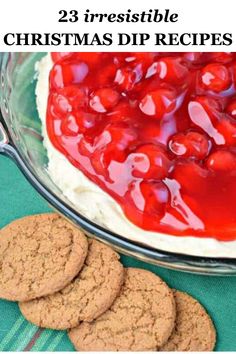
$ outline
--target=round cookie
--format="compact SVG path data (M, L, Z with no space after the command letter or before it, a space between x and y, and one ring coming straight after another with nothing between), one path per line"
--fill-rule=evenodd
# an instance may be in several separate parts
M69 332L69 337L77 350L82 351L140 351L155 350L166 342L171 334L174 327L176 311L175 310L175 303L172 291L168 287L158 276L148 271L140 269L128 268L126 271L125 281L120 294L113 304L110 309L96 320L90 323L83 323Z
M89 241L89 249L85 264L82 270L72 283L62 290L52 295L24 303L20 303L20 310L27 320L39 326L54 329L66 329L74 327L78 325L80 321L91 321L99 316L107 310L112 304L119 293L124 279L124 270L122 264L120 263L118 254L109 247L95 240Z
M176 303L176 309L177 313L176 318L176 326L171 336L168 341L161 349L161 351L213 351L215 345L216 339L216 334L214 326L210 318L200 303L187 294L179 291L174 291L174 295Z
M65 287L78 273L82 267L87 254L88 244L87 240L83 233L59 215L52 213L38 215L28 216L12 222L12 223L0 230L0 297L12 301L26 301L56 292Z

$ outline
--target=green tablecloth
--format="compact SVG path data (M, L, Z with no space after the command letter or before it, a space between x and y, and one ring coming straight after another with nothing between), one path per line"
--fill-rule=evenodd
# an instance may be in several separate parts
M214 321L217 331L218 336L216 349L219 351L236 351L236 277L211 277L186 274L180 272L168 270L147 264L128 257L122 257L122 261L125 266L134 266L148 269L160 275L170 286L187 292L195 296L207 309ZM25 321L21 315L17 304L5 301L0 301L0 351L22 351L26 350L37 351L73 351L73 347L70 343L67 337L66 332L62 331L43 330ZM50 210L46 202L38 195L24 178L12 162L6 158L0 156L0 228L14 219L30 214L44 212Z

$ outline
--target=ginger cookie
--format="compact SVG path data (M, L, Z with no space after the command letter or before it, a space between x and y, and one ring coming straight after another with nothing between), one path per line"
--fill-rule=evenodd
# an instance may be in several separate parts
M85 264L78 276L66 287L62 290L52 295L24 303L20 303L20 310L27 320L39 326L54 329L67 329L77 326L82 321L91 321L105 312L113 303L120 291L124 278L124 270L122 264L120 263L118 254L109 247L95 240L89 241L89 249Z
M120 294L111 307L111 308L96 320L90 323L83 322L77 327L69 331L69 337L77 350L86 351L153 351L162 346L168 339L171 334L174 327L176 314L174 297L172 292L164 282L156 275L146 270L131 268L126 269L125 281Z
M202 306L202 305L193 298L187 294L179 291L174 291L174 295L176 303L176 325L174 330L171 336L168 341L161 349L161 351L213 351L215 345L216 339L216 334L214 326L211 319Z
M87 240L83 233L59 215L52 213L38 215L28 216L12 222L12 223L0 230L0 297L12 301L26 301L56 292L65 287L78 273L82 267L87 254L88 244Z

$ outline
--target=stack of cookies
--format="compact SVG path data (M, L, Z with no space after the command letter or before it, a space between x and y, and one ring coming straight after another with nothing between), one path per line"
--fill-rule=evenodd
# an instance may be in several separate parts
M163 280L151 272L141 269L130 268L124 269L119 260L119 255L109 247L95 240L88 240L81 231L63 218L56 214L43 214L27 217L13 222L0 231L0 297L12 301L19 301L20 310L27 320L41 327L49 328L57 330L67 330L70 339L77 350L86 351L212 351L215 345L216 335L212 321L202 306L190 296L182 292L170 289Z

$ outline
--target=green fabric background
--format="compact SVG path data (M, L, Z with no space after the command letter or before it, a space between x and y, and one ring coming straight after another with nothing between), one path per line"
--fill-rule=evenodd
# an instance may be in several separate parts
M161 276L170 286L187 292L195 296L206 308L212 317L216 327L218 336L216 350L221 351L236 351L236 277L214 277L193 275L164 269L156 266L152 266L132 258L123 256L122 261L125 266L133 266L148 269ZM65 332L45 330L40 332L37 327L30 324L21 317L17 304L4 301L0 301L0 351L21 351L25 349L33 336L39 337L31 346L31 351L72 351L73 348L69 341ZM12 220L30 214L44 212L50 210L47 204L34 190L24 178L13 163L5 157L0 156L0 227L4 226Z

